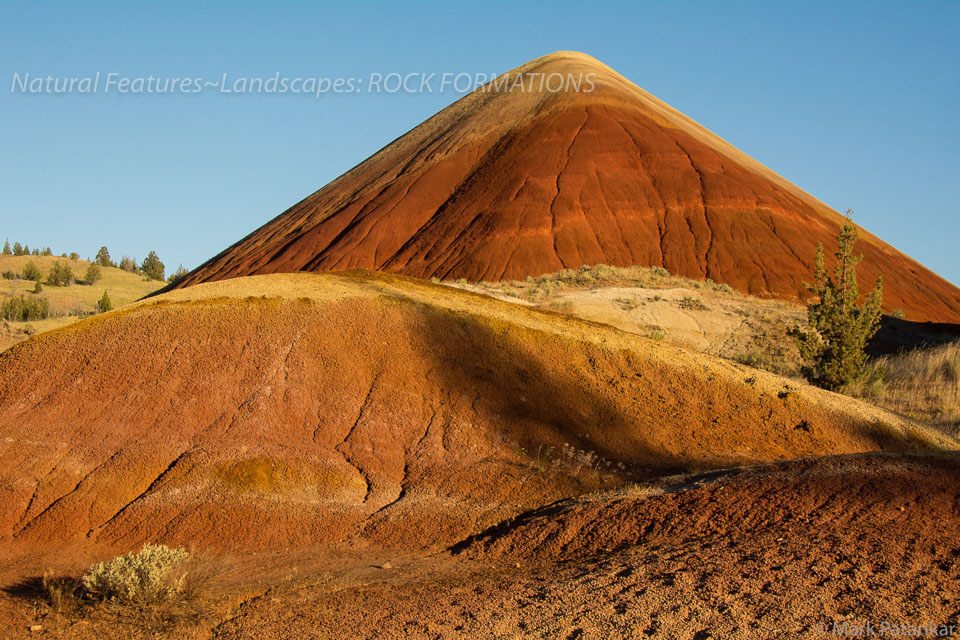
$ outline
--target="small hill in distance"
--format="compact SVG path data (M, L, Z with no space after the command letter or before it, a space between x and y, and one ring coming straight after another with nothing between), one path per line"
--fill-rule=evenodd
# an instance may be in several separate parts
M119 307L141 298L164 286L165 281L151 280L141 274L129 272L119 268L100 266L101 279L90 285L83 281L91 262L81 259L65 258L61 256L16 255L0 255L0 304L21 294L30 299L45 299L49 302L50 316L44 319L29 321L12 321L0 318L0 351L35 334L64 326L97 312L97 303L106 291L114 307ZM72 271L73 281L69 286L53 286L46 284L49 273L58 262L67 266ZM24 269L31 263L37 267L42 275L42 292L34 293L35 281L23 278Z

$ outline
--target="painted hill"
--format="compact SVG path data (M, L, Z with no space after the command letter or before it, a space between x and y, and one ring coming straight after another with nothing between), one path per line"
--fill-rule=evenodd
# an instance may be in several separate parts
M957 441L870 405L600 325L409 278L373 272L335 274L275 274L204 284L173 292L39 335L0 354L0 540L42 550L72 541L132 547L146 540L202 543L205 547L256 550L352 539L405 548L451 543L522 511L586 491L614 487L672 469L705 469L826 454L891 449L956 449Z
M832 243L842 219L836 212L594 59L581 53L560 52L529 62L456 102L192 272L180 286L252 274L368 268L420 277L465 278L474 281L516 279L592 264L663 266L676 275L722 282L753 295L795 298L802 293L801 281L810 279L817 242ZM859 274L867 282L883 274L887 309L901 308L910 319L960 323L960 290L877 238L863 232L858 248L866 257ZM569 81L562 91L541 90L536 78L580 79L579 89ZM514 81L521 74L537 74L519 88Z

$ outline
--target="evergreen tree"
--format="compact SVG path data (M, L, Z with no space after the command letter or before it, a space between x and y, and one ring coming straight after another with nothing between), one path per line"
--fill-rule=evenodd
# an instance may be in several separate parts
M20 256L24 254L23 248L21 244L19 242L15 242L13 246L13 255L18 256Z
M95 264L106 267L111 267L115 266L110 257L109 251L106 246L101 246L95 257Z
M12 253L11 246L8 239L4 243L2 251L2 255L11 255Z
M73 273L69 266L57 260L54 264L47 279L47 284L54 286L69 286L74 281Z
M150 279L157 280L164 280L164 265L159 259L157 255L154 251L150 251L148 255L144 260L141 266L141 269L144 275Z
M102 278L102 275L100 267L97 263L91 263L88 267L84 278L84 282L89 285L93 285Z
M23 279L27 280L40 281L43 277L41 271L33 261L29 261L22 270Z
M101 313L109 311L113 309L112 303L108 295L108 292L105 290L102 297L100 299L96 304L98 313Z
M848 210L847 219L838 236L838 248L833 276L828 275L825 265L822 244L818 246L815 263L814 285L807 285L809 291L817 295L818 301L808 304L809 329L805 332L797 327L791 332L797 340L801 354L807 364L806 373L808 378L817 385L832 390L839 390L862 375L866 358L865 349L867 342L877 332L881 315L882 291L882 279L878 278L874 288L866 297L862 306L858 304L859 292L855 268L863 257L852 254L858 235L850 217L852 212Z
M184 278L188 274L188 270L185 269L181 263L177 269L167 280L168 283L173 284L178 282Z

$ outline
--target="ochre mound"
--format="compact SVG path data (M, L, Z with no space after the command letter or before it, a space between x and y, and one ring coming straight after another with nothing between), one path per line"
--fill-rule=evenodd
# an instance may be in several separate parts
M143 541L198 542L212 548L259 549L355 539L408 548L450 543L523 510L584 491L613 486L665 469L700 469L824 454L875 450L957 448L957 442L884 411L773 376L597 325L399 276L360 272L337 274L282 274L250 277L191 287L41 335L0 353L0 537L39 548L79 539L129 548Z
M481 280L517 279L592 264L663 266L674 274L726 283L746 294L792 298L804 295L802 280L810 280L818 241L831 247L843 219L833 210L589 56L562 51L533 61L506 74L508 80L527 73L591 79L553 93L543 90L532 74L526 91L481 88L447 108L189 274L178 286L251 274L368 268L416 276ZM859 275L870 284L883 274L886 309L901 308L909 319L960 323L960 290L875 237L863 232L858 249L866 256Z

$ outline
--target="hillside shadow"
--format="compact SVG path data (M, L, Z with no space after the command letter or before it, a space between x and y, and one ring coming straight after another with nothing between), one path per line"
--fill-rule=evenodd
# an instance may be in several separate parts
M641 427L636 416L630 416L609 397L624 393L611 384L612 377L635 374L608 362L601 350L573 342L565 344L552 335L513 325L497 326L497 321L480 321L471 315L427 307L420 309L427 325L421 333L426 353L434 355L434 369L440 373L440 384L450 395L459 395L461 404L482 413L478 406L484 403L489 412L502 418L505 437L534 453L541 444L559 447L565 443L583 452L594 452L608 460L630 466L632 479L648 478L687 469L699 461L667 455L644 444L637 434ZM573 356L573 361L558 361L564 353ZM651 424L648 431L653 438L656 430Z
M938 346L960 340L960 325L956 324L925 322L916 322L900 319L886 315L882 317L880 327L876 335L869 342L866 350L869 355L875 357L893 355L921 348Z

